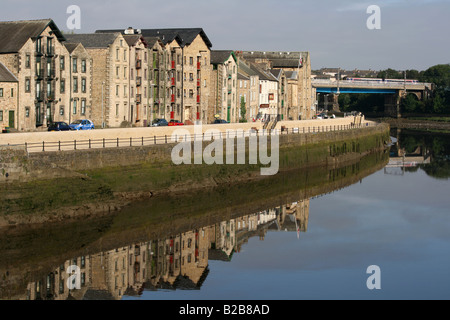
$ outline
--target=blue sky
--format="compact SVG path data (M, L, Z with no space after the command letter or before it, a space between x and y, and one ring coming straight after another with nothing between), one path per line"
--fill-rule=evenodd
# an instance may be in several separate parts
M26 0L2 0L2 9L0 13L0 20L14 20L52 18L62 30L68 31L67 22L69 15L66 9L71 5L78 5L81 10L81 29L76 33L86 33L101 29L134 27L143 29L148 28L199 27L203 28L213 44L213 49L253 50L270 51L310 51L312 68L331 67L340 67L346 69L384 69L390 67L400 70L409 69L424 70L433 65L450 63L450 44L447 33L450 28L450 0L375 0L371 1L331 0L183 0L162 1L146 0L111 1L85 0L42 0L38 1ZM381 30L368 30L366 23L370 16L366 11L370 5L378 5L381 10Z

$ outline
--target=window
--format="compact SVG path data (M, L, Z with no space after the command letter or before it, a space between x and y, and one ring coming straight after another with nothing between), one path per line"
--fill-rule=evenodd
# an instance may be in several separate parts
M127 79L127 67L124 67L124 79Z
M124 61L127 61L127 52L125 48L124 51Z
M189 64L192 65L193 65L193 57L190 57L189 60Z
M119 78L120 67L116 67L116 77Z
M84 115L86 114L86 101L87 100L83 99L81 101L81 114Z
M189 76L189 80L191 81L195 80L193 78L193 73L190 73Z
M61 106L60 109L60 115L63 116L64 114L64 106Z
M124 97L127 97L127 92L128 90L126 84L124 87Z
M31 56L28 54L27 53L25 60L25 66L26 68L30 68L31 66Z
M77 100L74 100L73 103L73 114L76 114L77 112Z
M30 114L30 107L26 107L25 110L25 114L26 118L29 118Z
M0 97L3 97L3 88L0 88Z
M30 83L30 79L28 78L27 78L25 80L25 92L29 93L31 90L30 85L31 87Z
M118 98L119 94L119 85L116 85L116 95Z
M4 121L3 120L3 112L4 111L0 110L0 122Z
M60 68L61 70L65 70L65 58L66 57L62 56L60 58Z
M11 98L14 97L14 90L15 89L11 88Z
M60 93L65 93L65 79L61 79L60 84Z
M73 73L77 73L77 58L73 58Z
M41 53L41 38L38 38L36 41L36 51L37 53Z
M74 77L73 80L73 92L76 92L74 93L78 92L78 77Z
M86 93L86 78L82 78L81 81L81 89L83 93Z
M47 38L47 54L51 54L49 55L53 54L52 38Z
M116 60L119 60L119 49L116 49ZM121 40L121 42L122 42L122 41Z
M119 104L116 104L116 116L120 115L119 114Z
M86 60L82 60L81 68L81 72L84 73L86 73Z

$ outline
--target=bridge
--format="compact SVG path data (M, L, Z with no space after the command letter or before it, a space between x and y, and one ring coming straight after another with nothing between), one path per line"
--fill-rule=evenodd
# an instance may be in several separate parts
M391 116L400 117L400 103L402 98L409 94L414 94L419 101L429 97L433 85L430 83L421 83L416 80L386 79L362 78L350 78L346 80L322 79L312 79L312 85L316 90L317 93L327 94L326 98L331 95L331 104L333 110L339 111L338 97L340 93L368 93L385 94L385 114ZM328 98L325 104L328 105Z

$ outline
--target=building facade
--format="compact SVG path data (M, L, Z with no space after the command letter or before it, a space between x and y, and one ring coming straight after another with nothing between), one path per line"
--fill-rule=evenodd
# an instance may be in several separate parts
M7 67L0 63L0 132L6 131L12 129L17 128L18 104L18 80Z

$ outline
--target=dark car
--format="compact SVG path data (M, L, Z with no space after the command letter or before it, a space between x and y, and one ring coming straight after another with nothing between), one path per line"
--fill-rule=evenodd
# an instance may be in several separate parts
M68 131L72 130L68 124L64 122L54 122L48 127L48 131Z
M217 119L212 123L215 124L228 124L229 122L225 120L221 119Z
M182 126L185 124L177 120L170 120L169 124L167 125L172 126Z
M163 126L167 126L170 124L166 121L168 120L162 119L155 119L154 121L153 119L152 126L154 127Z

